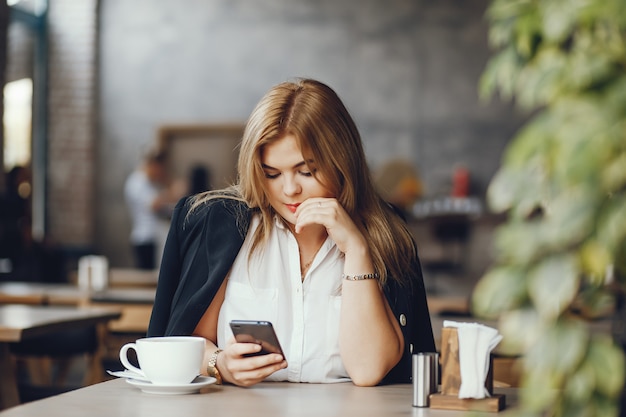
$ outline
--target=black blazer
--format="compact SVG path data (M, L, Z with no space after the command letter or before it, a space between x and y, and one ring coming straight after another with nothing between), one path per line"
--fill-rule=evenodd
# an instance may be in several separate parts
M175 208L161 264L155 300L147 336L190 335L208 307L231 267L242 245L247 232L252 211L243 203L228 199L217 199L201 206L189 215L189 199L182 199ZM407 273L409 284L401 285L389 278L383 290L402 331L405 341L405 351L400 361L384 379L384 383L411 382L411 353L436 351L419 260L415 259L413 266Z

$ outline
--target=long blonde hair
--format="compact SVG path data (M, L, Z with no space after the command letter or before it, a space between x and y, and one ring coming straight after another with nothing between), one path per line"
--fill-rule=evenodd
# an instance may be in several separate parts
M275 212L271 206L264 188L265 176L261 162L263 146L289 135L295 136L305 160L315 160L317 177L326 188L330 190L353 220L368 241L373 264L380 275L380 281L383 285L389 275L401 283L418 255L413 240L403 221L386 202L382 200L375 190L362 146L360 135L352 118L337 94L327 85L313 79L299 79L292 82L284 82L273 87L258 103L247 122L239 150L237 183L228 189L203 193L194 198L192 209L214 198L232 198L242 201L260 213L262 220L253 239L253 252L267 239L274 224Z

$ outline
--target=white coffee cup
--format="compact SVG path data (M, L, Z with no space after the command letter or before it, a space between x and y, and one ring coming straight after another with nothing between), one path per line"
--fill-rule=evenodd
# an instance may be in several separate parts
M122 363L127 369L144 376L155 385L182 385L190 383L199 375L204 355L206 341L203 337L187 336L169 336L165 337L151 337L138 339L135 343L126 343L120 350L119 356ZM127 356L129 349L135 349L140 368L136 367L130 363Z

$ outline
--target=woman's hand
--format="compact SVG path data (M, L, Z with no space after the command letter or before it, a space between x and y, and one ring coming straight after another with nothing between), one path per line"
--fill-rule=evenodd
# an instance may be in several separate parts
M379 285L377 280L351 281L344 280L342 286L342 296L339 333L339 347L344 366L355 385L370 386L378 384L400 359L404 348L404 339L399 325ZM342 206L333 198L310 198L303 202L296 211L295 233L299 233L312 225L322 225L339 250L345 254L344 274L349 275L365 274L379 272L374 270L367 240Z
M335 243L340 251L346 254L358 250L362 252L367 250L368 247L364 237L352 219L338 201L334 198L310 198L303 202L298 208L296 212L297 219L295 226L295 232L300 233L305 227L313 225L321 225L325 227L328 234Z
M287 363L283 356L279 354L270 354L254 356L245 356L243 355L258 353L261 349L261 345L254 343L237 343L233 337L228 345L217 357L217 367L221 375L223 380L242 387L248 387L256 384L262 381L270 375L279 370L287 367Z

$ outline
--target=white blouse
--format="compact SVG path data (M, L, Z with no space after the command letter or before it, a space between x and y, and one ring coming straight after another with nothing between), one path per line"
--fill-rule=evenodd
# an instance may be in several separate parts
M252 237L260 222L260 216L256 215L252 219L248 234L229 274L225 296L218 319L218 346L223 348L233 336L229 326L230 320L260 320L272 322L286 357L288 367L271 375L267 380L318 383L337 382L349 380L339 353L339 324L341 301L342 276L344 264L343 255L329 237L325 241L312 262L303 283L301 279L298 245L291 231L277 219L266 246L260 250L248 261Z

